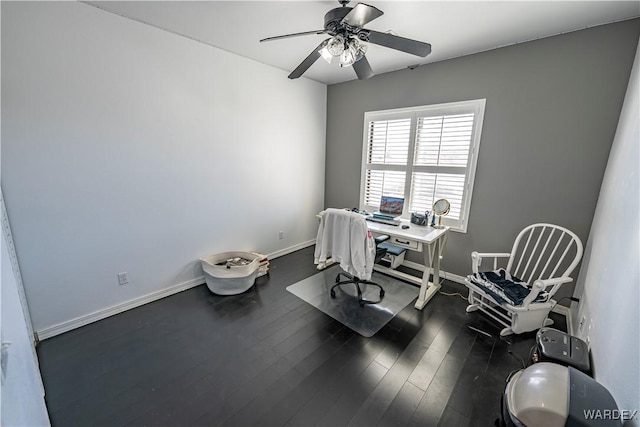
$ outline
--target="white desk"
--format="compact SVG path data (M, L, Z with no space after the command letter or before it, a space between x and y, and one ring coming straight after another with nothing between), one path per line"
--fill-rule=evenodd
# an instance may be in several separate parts
M401 278L416 284L420 285L419 295L415 305L416 309L422 310L426 304L437 292L440 288L440 261L448 228L436 228L429 226L419 226L403 220L400 226L393 226L385 224L367 221L368 227L374 234L385 234L391 236L387 243L413 251L423 252L425 269L421 278L392 269L376 264L373 269L389 275ZM428 280L432 269L433 281ZM409 229L403 229L402 225L410 225Z

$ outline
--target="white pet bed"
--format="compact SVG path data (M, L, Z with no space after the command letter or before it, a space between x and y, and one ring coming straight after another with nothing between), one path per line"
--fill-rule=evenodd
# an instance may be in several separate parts
M207 285L210 291L219 295L235 295L246 291L253 286L258 270L262 256L254 253L239 251L230 251L213 255L200 259ZM235 265L226 261L235 258L239 258L251 261L245 265Z

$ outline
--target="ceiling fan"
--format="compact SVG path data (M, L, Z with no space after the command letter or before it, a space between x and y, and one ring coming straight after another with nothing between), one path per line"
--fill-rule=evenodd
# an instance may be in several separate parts
M316 47L287 78L297 79L321 57L325 58L329 62L335 57L339 57L340 66L352 66L358 78L362 80L373 76L373 71L365 56L367 45L361 42L372 43L422 57L426 57L431 51L431 44L363 28L368 23L381 16L383 12L375 7L360 2L353 8L346 6L351 0L338 0L342 7L334 8L324 15L324 29L283 35L263 39L259 42L270 41L299 36L317 34L328 34L332 36L326 39Z

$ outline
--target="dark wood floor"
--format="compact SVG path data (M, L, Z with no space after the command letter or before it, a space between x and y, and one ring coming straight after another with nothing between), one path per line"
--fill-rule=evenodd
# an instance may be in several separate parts
M227 425L236 426L377 426L492 426L500 411L500 400L508 374L528 362L534 334L499 338L499 327L476 313L467 315L463 298L438 294L421 312L409 305L372 338L364 338L286 291L286 287L317 272L313 263L313 246L272 261L270 276L259 278L255 288L241 295L224 297L211 294L203 285L41 342L38 349L50 418L54 426L128 425L203 426ZM445 282L442 291L467 293L463 286ZM469 326L488 332L492 337L474 331Z

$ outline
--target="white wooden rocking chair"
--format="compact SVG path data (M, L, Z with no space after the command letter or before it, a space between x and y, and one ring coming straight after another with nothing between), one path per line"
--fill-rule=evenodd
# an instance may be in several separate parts
M469 291L467 312L480 310L505 327L499 334L503 336L531 331L553 324L553 320L546 318L557 302L552 298L562 284L573 281L570 275L581 259L583 252L582 242L574 233L565 228L556 225L540 223L528 226L519 233L510 253L487 253L471 252L473 274L467 276L465 281ZM484 258L493 258L493 271L484 273L479 270ZM506 267L498 268L507 259Z

